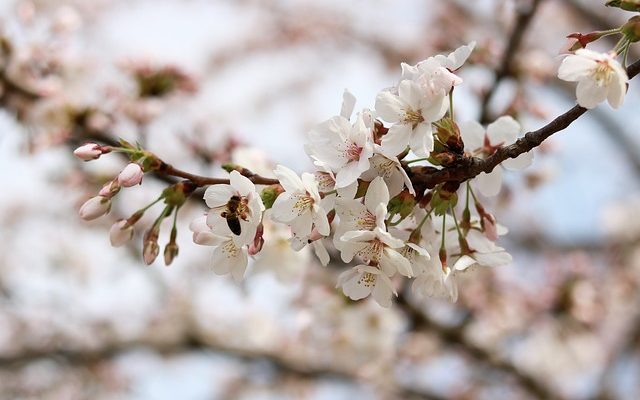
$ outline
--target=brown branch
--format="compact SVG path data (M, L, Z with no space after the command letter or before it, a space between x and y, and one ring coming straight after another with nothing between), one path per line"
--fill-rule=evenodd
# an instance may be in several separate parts
M159 169L155 171L158 174L182 178L190 181L200 187L208 185L225 184L229 184L230 180L226 178L215 178L198 175L187 172L174 167L171 165L161 161L161 165ZM253 173L245 169L240 172L254 184L265 185L271 185L280 184L278 179L264 177Z
M484 95L481 100L481 112L480 121L482 124L489 122L489 105L490 101L502 80L512 74L512 63L515 56L528 28L543 0L533 0L531 5L528 9L519 11L516 19L514 22L514 26L499 66L495 72L494 82L489 89Z
M434 171L423 167L415 167L411 168L412 177L414 181L422 184L428 188L432 188L441 183L448 182L463 182L472 178L483 172L489 173L502 162L510 158L515 158L522 154L527 152L538 146L550 136L565 129L581 116L589 110L577 105L538 130L527 133L511 145L502 147L485 160L475 157L464 157L459 160L459 165ZM640 60L626 68L630 80L640 72Z

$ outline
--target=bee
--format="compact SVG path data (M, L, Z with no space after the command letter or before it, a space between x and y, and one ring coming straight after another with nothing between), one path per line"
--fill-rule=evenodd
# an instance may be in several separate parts
M243 211L245 207L244 201L241 197L237 195L233 195L228 202L225 209L221 214L222 217L226 219L228 226L232 232L236 235L241 235L241 230L240 219L246 219Z

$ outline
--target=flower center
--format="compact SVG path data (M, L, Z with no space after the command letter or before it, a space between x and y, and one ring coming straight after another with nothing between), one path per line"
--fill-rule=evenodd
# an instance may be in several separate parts
M407 123L411 123L414 127L418 124L424 122L424 118L421 113L421 112L411 109L406 109L408 110L405 110L404 122Z
M298 215L301 215L307 211L311 209L314 202L313 198L307 193L299 196L298 199L294 205L293 208L297 211Z
M604 86L608 85L612 78L613 74L613 70L607 61L598 61L598 65L593 72L592 77L597 81L599 85Z
M364 215L360 216L356 221L357 226L362 230L373 230L376 226L376 217L372 213L367 211Z
M349 144L345 151L346 158L350 161L356 161L360 159L361 151L362 153L363 148L359 146L355 143L350 143L352 144Z
M360 278L358 282L360 284L366 287L371 287L375 285L376 279L376 275L369 272L365 272Z

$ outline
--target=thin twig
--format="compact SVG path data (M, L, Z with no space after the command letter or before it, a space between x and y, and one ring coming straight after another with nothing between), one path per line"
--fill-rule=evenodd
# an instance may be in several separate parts
M488 122L490 118L489 111L489 104L492 97L502 80L512 74L512 62L517 53L525 34L537 11L543 0L533 0L531 6L526 10L520 10L514 23L512 31L501 61L495 72L494 82L481 99L481 109L480 122L484 124Z

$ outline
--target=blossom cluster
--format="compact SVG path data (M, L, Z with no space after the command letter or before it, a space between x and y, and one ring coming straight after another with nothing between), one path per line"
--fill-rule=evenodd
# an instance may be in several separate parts
M503 169L523 169L532 163L532 150L503 161L489 172L482 172L467 181L450 180L429 186L413 176L455 166L467 159L483 160L491 157L500 149L516 142L522 131L520 124L510 116L502 116L486 126L474 121L455 121L453 92L464 81L459 73L476 45L472 42L447 55L436 55L414 65L402 64L400 77L396 85L379 91L373 109L365 108L355 112L356 97L345 89L340 113L319 124L308 133L305 149L315 168L314 172L300 175L280 164L272 171L273 179L264 179L239 165L227 165L228 180L209 185L204 193L204 201L210 210L190 224L194 243L213 247L213 270L220 275L230 274L237 282L243 280L250 258L260 259L270 232L286 230L283 236L293 251L312 248L322 265L329 265L331 250L349 267L338 275L337 285L350 299L357 300L372 296L381 306L390 307L394 295L409 279L414 293L456 300L458 296L458 277L476 267L490 267L510 264L512 257L495 242L508 231L483 207L482 200L500 193ZM622 105L628 78L615 53L601 54L582 48L564 59L559 71L560 79L578 82L577 99L581 107L592 108L607 99L614 108ZM195 188L209 184L190 174L178 174L189 179L167 188L157 200L125 220L116 221L111 230L111 244L122 245L132 237L134 225L148 208L163 199L166 206L151 228L144 234L144 261L151 264L159 253L158 236L161 221L174 213L174 221L170 241L165 248L165 262L169 265L177 254L175 217L180 207ZM122 188L139 184L145 171L162 171L166 166L156 155L122 141L121 147L107 147L89 143L76 150L75 155L88 162L110 151L125 152L132 162L95 197L86 202L79 211L82 218L92 219L109 212L111 198Z

